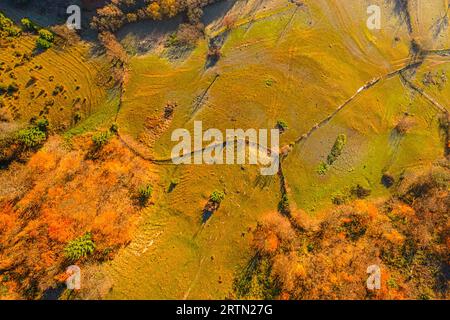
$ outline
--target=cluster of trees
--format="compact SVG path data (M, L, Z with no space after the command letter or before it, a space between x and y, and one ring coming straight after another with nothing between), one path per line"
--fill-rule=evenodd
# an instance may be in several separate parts
M39 38L38 38L36 43L38 48L45 50L51 47L55 39L53 33L49 31L44 29L40 29L38 33L39 33Z
M3 33L4 33L8 36L17 36L20 34L21 30L21 29L14 25L13 21L5 16L0 12L0 36L2 32Z
M339 134L335 141L335 142L329 154L328 154L326 162L321 162L318 167L317 170L318 174L322 175L326 174L326 173L330 166L332 166L337 159L338 159L342 152L347 142L347 136L344 134Z
M92 26L101 32L108 31L112 32L118 30L125 24L146 19L159 20L173 17L184 12L189 24L202 28L200 21L203 14L202 8L207 5L217 0L115 0L109 2L107 5L97 10L97 14L92 21Z
M91 27L99 31L99 39L107 50L107 54L115 61L114 78L120 83L126 70L127 54L114 35L114 32L120 29L123 25L146 19L157 20L168 19L180 14L184 13L185 21L180 26L177 32L172 35L168 40L166 44L169 48L192 48L200 37L203 35L204 26L201 22L201 18L203 14L203 7L218 0L114 0L108 1L105 6L98 9L91 23Z
M96 140L88 137L74 138L70 149L60 137L52 136L38 152L34 153L26 164L13 163L0 177L0 242L0 292L5 292L4 288L22 298L40 298L46 290L64 279L65 268L72 264L77 264L83 269L86 264L90 265L112 258L116 251L131 240L137 221L140 208L135 199L140 187L149 183L153 178L150 174L149 164L138 158L127 149L114 137L103 143L95 160L87 158L86 144L93 146Z
M258 226L254 232L253 248L254 254L248 265L235 281L235 298L266 299L449 299L448 276L445 266L448 262L448 253L450 249L450 226L448 222L448 213L450 209L448 184L450 180L450 171L443 167L435 167L428 173L421 176L410 175L397 189L399 196L377 205L367 200L356 200L349 204L336 207L330 212L326 212L317 217L312 217L302 211L294 211L288 218L276 212L268 215ZM367 268L372 265L378 265L381 269L381 289L372 291L367 289L366 282L368 277Z
M18 143L25 149L31 149L36 147L42 144L47 138L47 132L49 124L48 119L39 119L35 125L29 128L23 129L18 132L17 137Z
M4 32L8 36L18 36L21 34L22 30L30 32L38 33L39 37L36 43L37 47L41 49L47 49L51 47L54 41L54 37L53 33L47 30L39 28L36 24L31 21L30 19L26 18L21 19L22 28L20 28L14 24L12 20L6 17L0 12L0 32Z

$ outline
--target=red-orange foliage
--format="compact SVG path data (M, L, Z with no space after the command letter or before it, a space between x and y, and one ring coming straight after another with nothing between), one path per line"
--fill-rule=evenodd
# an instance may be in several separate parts
M403 193L398 198L394 197L377 205L369 200L357 200L346 206L341 206L323 214L322 220L319 225L303 211L294 212L290 220L276 213L270 214L261 221L254 233L254 241L255 257L261 261L253 276L245 275L249 281L249 290L241 292L238 286L237 293L240 297L258 298L271 297L274 291L278 292L281 299L405 299L432 298L448 298L448 285L443 265L449 264L448 257L450 250L450 221L448 215L450 208L448 185L449 175L439 171L439 174L419 176L408 186L400 188ZM369 291L366 286L367 268L372 265L378 265L381 269L382 281L381 290ZM264 271L268 262L271 270L268 276ZM265 281L260 280L261 274L266 274ZM272 287L267 290L268 282Z
M117 139L112 139L101 151L95 161L86 159L88 137L75 139L72 151L64 149L60 138L52 137L40 151L33 155L27 164L14 168L15 172L26 172L22 177L23 181L9 181L10 199L6 193L0 203L0 274L7 275L10 282L14 282L17 290L26 297L38 298L46 288L55 284L55 277L63 272L66 264L64 256L64 248L68 242L83 235L87 232L91 233L96 246L94 254L90 259L99 261L110 258L120 248L130 241L137 221L139 208L133 197L133 191L144 182L151 180L149 165L124 148ZM25 192L17 193L15 189L26 188Z

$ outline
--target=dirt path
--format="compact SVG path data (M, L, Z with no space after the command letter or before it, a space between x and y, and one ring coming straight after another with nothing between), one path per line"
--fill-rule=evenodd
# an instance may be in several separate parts
M439 103L422 89L417 86L410 81L401 71L399 74L401 78L407 85L409 87L413 90L420 94L423 97L438 110L445 114L448 114L448 109Z
M412 63L392 72L390 72L382 76L373 79L369 81L361 87L349 98L343 103L336 108L335 111L320 122L314 125L310 130L303 134L295 140L295 146L301 142L305 141L317 130L323 127L331 121L334 117L354 100L364 92L368 90L373 87L381 81L395 76L406 70L410 69L415 68L421 64L419 63ZM291 149L294 146L290 145Z
M216 74L214 78L208 86L204 91L197 99L197 100L194 104L191 115L190 119L192 119L195 115L200 109L203 104L205 99L209 92L220 76L220 74Z
M266 156L270 156L276 151L271 149L266 146L256 143L250 142L248 138L240 139L236 137L232 139L225 139L222 143L218 143L211 145L209 145L201 149L192 151L190 153L182 154L175 158L163 158L157 159L148 154L146 154L130 144L120 133L117 133L117 137L126 148L130 150L133 154L142 159L150 162L157 165L176 165L172 162L188 157L192 157L199 153L203 153L205 151L210 151L217 148L225 149L227 145L233 143L234 145L243 144L255 149L256 151L263 150L268 155Z

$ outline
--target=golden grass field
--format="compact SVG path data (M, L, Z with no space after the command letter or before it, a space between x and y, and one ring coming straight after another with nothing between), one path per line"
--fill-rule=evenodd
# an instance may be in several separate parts
M149 55L133 57L130 65L131 75L118 121L127 134L137 137L142 131L145 118L161 113L166 101L177 101L178 105L171 125L155 144L156 156L162 158L169 156L171 147L170 136L172 130L179 127L192 128L193 120L202 120L205 126L213 128L272 128L278 119L287 119L290 128L282 137L282 145L289 144L330 114L367 82L400 69L409 63L409 41L412 36L392 16L384 17L382 30L373 33L365 28L365 5L357 1L308 1L308 9L301 9L292 17L295 8L282 2L271 1L279 4L259 14L261 18L249 24L249 18L242 17L243 22L230 32L223 47L223 56L215 67L205 70L206 43L201 42L186 60L174 63L161 56ZM249 230L255 227L255 223L266 211L275 211L280 193L277 178L272 178L267 187L260 188L252 169L199 166L187 166L179 168L168 168L166 176L180 178L181 184L154 208L145 211L149 218L135 244L124 250L106 269L116 284L109 298L188 298L197 299L225 298L229 293L234 273L241 269L248 258ZM442 156L443 143L438 130L438 111L426 100L406 87L397 75L385 79L366 92L362 93L328 123L317 131L306 141L296 146L283 165L292 205L313 215L331 206L331 195L359 184L371 188L373 198L388 197L390 191L381 184L381 175L387 171L398 177L403 173L425 166ZM342 156L324 177L317 175L316 167L327 155L336 137L340 133L347 134L349 141ZM227 191L227 197L219 211L195 237L200 226L200 212L211 191L218 188ZM434 42L426 32L434 21L429 17L417 17L423 42L429 44L431 49L449 47L448 34ZM406 111L414 116L415 126L404 138L392 137L393 128ZM419 69L415 78L419 82L425 70L448 70L448 59L429 58ZM203 93L217 74L221 75L208 92L206 100L192 116L195 98ZM444 105L448 105L449 90L430 89L430 93Z

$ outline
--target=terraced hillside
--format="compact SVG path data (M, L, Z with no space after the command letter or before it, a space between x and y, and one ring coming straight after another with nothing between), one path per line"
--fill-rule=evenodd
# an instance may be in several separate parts
M401 268L383 255L394 235L401 234L391 243L400 246L417 239L408 222L402 225L392 212L407 205L417 211L417 216L407 221L429 221L440 227L413 252L426 252L440 263L449 249L448 217L449 147L448 121L450 60L449 0L424 1L420 0L259 0L219 1L204 8L204 35L192 46L179 46L175 31L181 18L175 17L167 21L141 21L124 26L116 34L127 55L119 81L110 77L118 63L102 55L89 55L90 44L82 41L68 48L54 48L35 56L23 65L12 68L20 58L14 52L31 52L36 35L21 35L14 49L10 44L0 54L3 65L0 81L10 81L11 73L16 74L19 92L1 99L19 127L42 115L81 153L89 150L82 142L108 129L111 147L96 158L84 158L117 175L117 187L130 189L125 199L133 199L137 186L147 181L152 181L152 196L144 206L134 204L132 212L139 215L133 235L115 247L111 259L79 260L88 267L91 283L74 298L135 299L312 298L448 298L448 267L431 271L418 262L426 280L416 286L416 275L403 280ZM173 130L183 128L193 131L194 121L202 121L204 129L269 129L285 125L281 138L281 162L277 176L261 176L258 165L175 165L170 161ZM330 268L336 282L318 295L309 285L300 294L287 285L286 274L296 274L296 286L315 280L322 267L340 254L356 252L363 261L342 258L347 264ZM352 211L371 216L366 237L377 240L366 245L366 238L345 238L345 230L336 235L327 232ZM369 260L377 261L391 277L383 278L384 283L398 281L379 296L365 292L363 277ZM427 173L439 182L429 188L445 209L422 208L422 193L409 202L408 197L419 176ZM381 7L381 30L370 30L367 26L369 4ZM211 215L207 215L213 192L224 192L224 197ZM293 259L294 268L282 268L275 258L281 252ZM274 249L262 249L255 244L266 225L270 236L263 242ZM119 163L109 164L116 156L134 162L122 171ZM63 87L62 93L51 94L57 84ZM318 268L304 269L314 259ZM322 234L330 235L329 241L318 241ZM135 172L138 163L149 171ZM58 108L47 106L50 97ZM265 223L267 215L279 217ZM348 288L345 281L361 287ZM287 233L298 240L285 240ZM12 198L6 193L0 201Z

